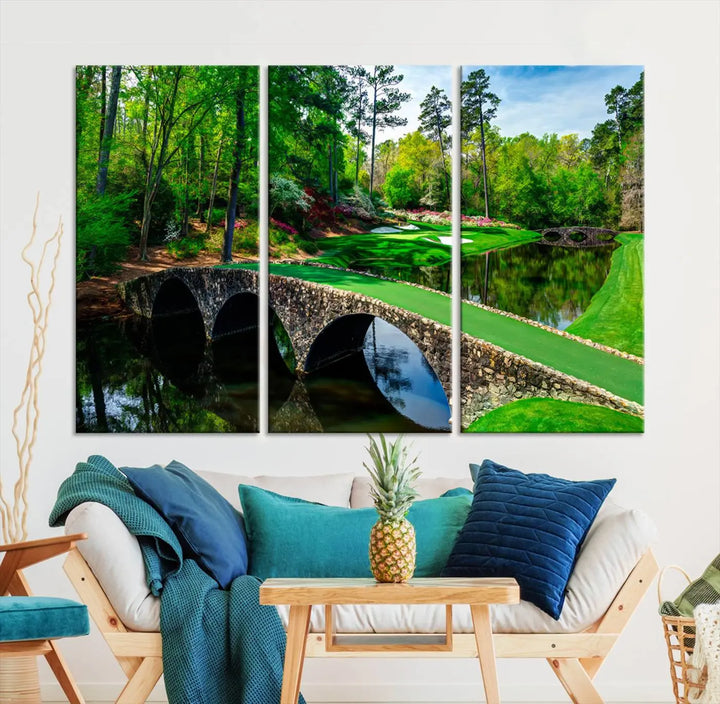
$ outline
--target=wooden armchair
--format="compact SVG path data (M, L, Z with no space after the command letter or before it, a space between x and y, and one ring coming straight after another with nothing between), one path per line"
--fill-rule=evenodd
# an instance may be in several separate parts
M0 657L8 657L44 655L64 692L71 704L84 704L84 700L55 642L58 638L85 635L89 634L89 620L86 606L66 599L33 596L21 570L27 567L72 550L76 542L87 537L84 533L5 545L0 545L0 554L5 554L0 565Z

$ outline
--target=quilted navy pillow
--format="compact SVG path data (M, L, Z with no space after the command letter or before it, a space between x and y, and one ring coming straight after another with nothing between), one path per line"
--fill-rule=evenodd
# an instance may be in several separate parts
M513 577L518 581L522 599L531 602L556 619L560 618L566 589L581 544L603 502L615 483L615 479L576 482L541 474L525 474L485 459L481 466L471 465L471 471L476 472L473 503L442 575L453 577Z
M242 517L236 509L207 482L175 459L164 468L160 465L143 468L120 467L138 496L149 503L163 516L180 540L185 555L195 560L224 589L228 587L234 578L247 573L248 555L245 531Z

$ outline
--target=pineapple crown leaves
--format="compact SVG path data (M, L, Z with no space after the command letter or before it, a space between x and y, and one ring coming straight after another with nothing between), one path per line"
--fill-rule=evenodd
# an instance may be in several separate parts
M421 475L421 469L416 465L418 457L409 458L408 449L404 444L402 434L393 442L387 441L381 433L377 442L372 436L368 435L370 443L367 449L372 461L370 465L363 463L372 480L371 495L379 515L386 520L399 520L403 518L418 495L413 485Z

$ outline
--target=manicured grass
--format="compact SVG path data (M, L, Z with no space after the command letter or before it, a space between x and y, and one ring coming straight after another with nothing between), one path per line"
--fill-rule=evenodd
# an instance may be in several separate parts
M610 272L602 288L594 295L587 310L567 328L568 332L623 351L642 357L644 353L643 297L643 250L644 238L642 234L624 233L615 238L623 245L613 252Z
M385 267L401 268L406 267L442 265L451 261L451 247L440 242L435 235L450 235L450 229L438 230L423 226L422 230L383 234L373 233L346 235L319 240L317 243L322 252L314 261L344 268Z
M452 233L450 226L436 225L414 222L421 229L388 234L370 233L340 236L317 241L323 253L313 261L346 268L359 268L376 266L405 267L442 265L450 262L452 253L450 245L439 242L438 236L450 237ZM536 232L496 227L462 227L462 238L473 240L462 245L462 255L477 255L493 249L499 249L538 239L540 235Z
M639 403L643 403L643 367L636 363L517 320L464 303L462 307L462 324L464 332L603 388L623 398ZM270 274L289 276L367 295L447 325L451 325L451 307L449 297L397 281L388 281L352 272L290 264L270 264ZM255 265L232 265L246 267Z
M462 256L475 256L491 250L503 249L521 244L536 241L542 236L537 232L519 229L496 227L483 227L463 226L461 230L462 239L469 239L473 242L462 243Z
M489 412L472 423L465 432L483 432L570 433L643 433L644 422L642 418L604 407L572 402L543 398L530 398L516 401Z

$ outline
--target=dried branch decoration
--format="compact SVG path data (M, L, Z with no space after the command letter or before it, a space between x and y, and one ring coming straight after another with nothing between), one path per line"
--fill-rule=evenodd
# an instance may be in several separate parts
M35 243L37 232L37 216L39 208L39 194L37 195L30 239L22 251L22 259L30 268L30 291L27 296L33 319L33 334L25 381L20 401L13 413L12 433L15 440L18 459L18 478L14 485L12 501L5 497L1 470L0 475L0 516L2 528L3 542L17 542L27 539L28 500L27 495L34 446L36 441L39 416L38 390L46 344L48 317L55 285L56 272L63 232L63 223L60 217L55 233L44 242L39 254L30 252ZM43 277L43 270L50 263L50 272Z

